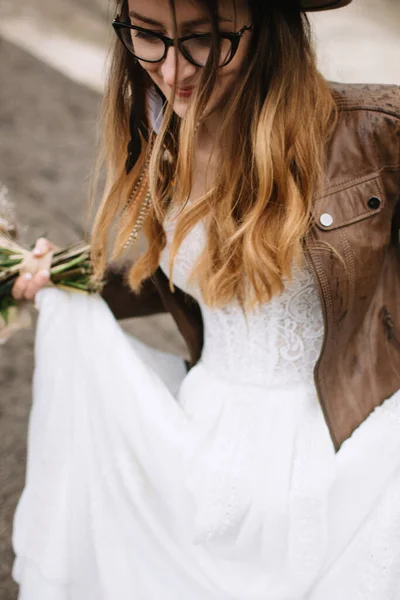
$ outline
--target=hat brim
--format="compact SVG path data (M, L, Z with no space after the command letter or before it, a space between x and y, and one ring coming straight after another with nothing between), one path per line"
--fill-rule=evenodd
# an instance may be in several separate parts
M349 5L353 0L302 0L301 3L303 10L308 11L318 11L335 9L343 7Z

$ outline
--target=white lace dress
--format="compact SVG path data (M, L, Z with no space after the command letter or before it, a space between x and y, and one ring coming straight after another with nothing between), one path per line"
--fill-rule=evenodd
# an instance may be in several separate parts
M187 278L205 240L201 223L191 232L180 249L174 274L174 283L198 299L203 313L205 341L201 360L187 375L181 359L156 351L125 335L101 298L48 290L40 293L40 317L37 334L33 408L30 427L27 483L16 513L14 537L16 556L14 576L20 584L20 600L400 600L400 402L398 394L389 399L358 428L336 456L314 387L313 370L323 339L323 324L318 297L311 274L298 270L283 294L245 318L236 304L217 310L206 307L195 285L188 286ZM162 255L162 267L168 272L168 245Z

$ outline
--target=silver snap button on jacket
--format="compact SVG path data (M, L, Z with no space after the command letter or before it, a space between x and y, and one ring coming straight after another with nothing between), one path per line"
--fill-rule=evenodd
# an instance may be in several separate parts
M323 226L328 227L332 225L333 223L333 219L332 215L328 214L329 213L325 213L320 216L320 222Z

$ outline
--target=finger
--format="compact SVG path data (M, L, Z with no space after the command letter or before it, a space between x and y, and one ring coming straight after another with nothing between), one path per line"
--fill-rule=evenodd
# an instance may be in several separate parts
M17 278L12 289L12 295L15 300L21 300L25 297L25 293L28 286L33 277L31 273L25 273L25 274Z
M39 290L49 282L50 276L50 272L46 269L41 271L40 271L29 281L27 286L25 290L25 299L30 301L34 301L36 295Z
M33 251L33 255L36 259L44 255L49 251L54 249L54 245L45 238L38 238L38 240L36 240L35 246Z

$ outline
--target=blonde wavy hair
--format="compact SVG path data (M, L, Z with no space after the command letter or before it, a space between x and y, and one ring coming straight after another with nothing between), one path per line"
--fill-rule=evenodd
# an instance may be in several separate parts
M148 75L116 39L104 102L104 136L102 157L107 161L107 185L92 231L93 258L96 276L101 278L106 267L110 228L116 223L116 236L112 242L113 260L123 256L126 242L139 217L146 190L142 189L127 211L126 204L149 160L149 185L152 201L143 225L148 244L146 251L133 262L129 272L129 285L138 292L143 281L157 269L161 252L166 243L164 220L170 207L180 207L170 255L170 283L172 291L173 267L177 252L186 235L200 220L204 220L207 234L205 247L190 276L199 284L205 302L211 306L222 306L236 299L246 308L267 302L284 289L284 280L291 278L293 266L302 262L304 255L304 240L310 225L313 200L323 184L324 147L336 123L337 111L329 86L317 69L308 19L293 0L274 2L253 0L249 3L254 31L250 50L235 90L230 90L216 138L221 149L220 159L212 189L203 197L195 198L186 206L191 190L196 130L218 75L218 69L213 60L218 50L218 0L194 0L208 13L212 28L215 52L203 71L200 85L185 117L179 120L169 104L165 103L161 128L156 136L152 133L148 112L149 95L155 93L165 100ZM127 148L129 143L131 165L127 170ZM174 1L169 0L176 24ZM171 160L164 160L167 149Z

